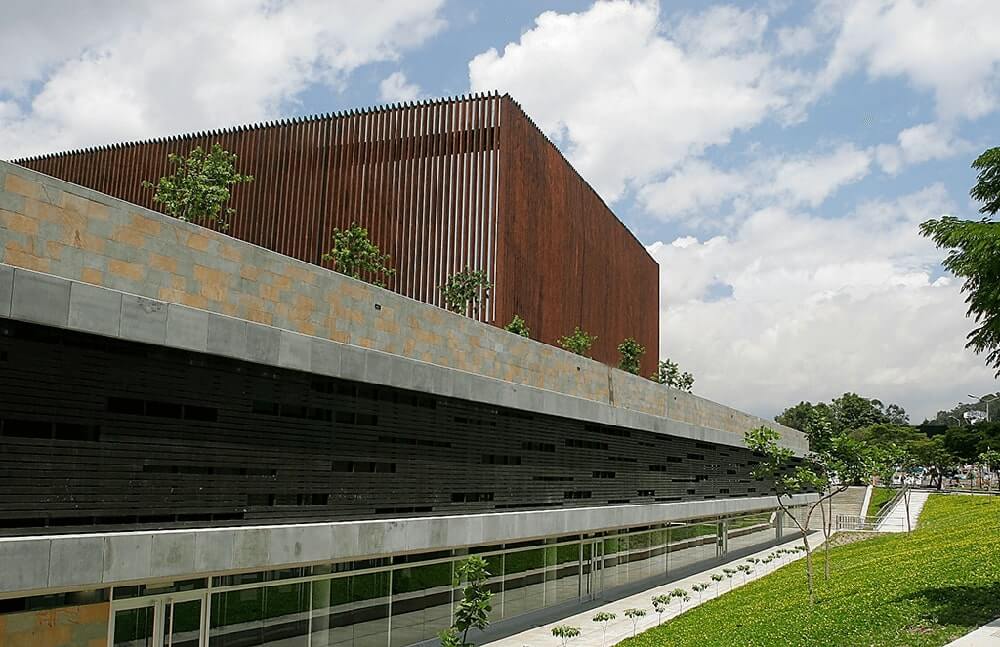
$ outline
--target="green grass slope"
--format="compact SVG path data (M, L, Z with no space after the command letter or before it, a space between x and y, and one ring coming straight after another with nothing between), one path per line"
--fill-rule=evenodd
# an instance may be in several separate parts
M935 495L928 500L920 519L919 528L912 533L878 537L831 550L831 580L824 582L822 550L816 553L814 561L817 584L817 604L810 608L805 581L805 559L795 562L765 577L700 606L662 626L619 644L629 647L804 646L839 647L938 647L1000 616L1000 497L951 496Z
M875 487L872 491L872 495L865 515L872 517L877 516L881 509L894 497L895 493L893 489L885 487Z

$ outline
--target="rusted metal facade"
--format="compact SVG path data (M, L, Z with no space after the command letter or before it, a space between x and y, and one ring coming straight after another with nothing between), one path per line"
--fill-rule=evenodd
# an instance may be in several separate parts
M610 365L618 361L616 345L632 336L648 349L642 363L643 375L652 372L658 355L658 268L649 254L509 96L494 94L388 106L41 156L15 161L23 166L156 210L151 190L142 187L142 180L154 180L170 172L168 153L186 154L197 146L207 149L216 143L239 156L239 171L254 176L254 182L234 188L229 234L289 256L328 266L321 256L329 250L332 231L355 222L367 227L373 240L390 255L396 274L387 284L390 289L424 302L442 305L438 288L452 273L467 268L486 271L496 288L473 316L490 324L505 325L517 313L526 320L535 339L550 343L579 326L598 337L591 354Z

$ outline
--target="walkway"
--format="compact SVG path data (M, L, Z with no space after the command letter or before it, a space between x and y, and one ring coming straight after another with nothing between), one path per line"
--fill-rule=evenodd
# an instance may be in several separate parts
M1000 618L993 622L978 629L957 640L950 643L944 647L1000 647Z
M906 532L908 528L906 520L906 506L904 501L901 497L891 510L879 524L875 531L884 532ZM925 491L919 491L913 490L909 496L910 501L909 506L910 527L915 529L921 511L930 493Z
M723 580L718 586L710 579L713 574L724 575L723 568L734 568L752 558L762 559L779 548L790 548L801 544L801 536L793 540L712 568L697 574L620 599L598 607L485 644L483 647L556 647L562 643L550 633L556 625L569 625L581 629L581 635L571 641L572 647L598 647L613 645L633 634L633 623L624 616L624 610L632 607L646 610L648 614L637 623L637 633L658 625L658 618L652 609L651 598L679 588L685 589L692 598L684 604L684 611L716 597L716 590L723 594L744 584L744 575L738 572L730 579ZM745 578L747 583L770 573L776 568L804 557L804 551L788 555L768 566L759 563L752 573ZM605 637L601 626L592 621L593 615L603 611L613 612L617 618L608 625ZM681 613L679 603L675 598L662 616L663 622ZM691 586L699 583L707 583L712 586L700 596L691 590Z

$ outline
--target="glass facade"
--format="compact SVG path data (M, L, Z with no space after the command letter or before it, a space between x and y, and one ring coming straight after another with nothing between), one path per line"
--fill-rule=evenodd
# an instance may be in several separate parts
M455 583L455 567L470 554L480 555L487 561L493 598L493 623L556 605L578 603L597 598L617 588L665 580L671 574L710 566L730 553L744 552L770 544L781 536L780 512L764 513L624 529L593 534L548 538L534 541L373 560L224 576L184 582L182 586L119 587L112 594L115 622L112 645L124 647L157 647L164 645L191 647L347 647L403 647L434 638L450 624L463 592Z

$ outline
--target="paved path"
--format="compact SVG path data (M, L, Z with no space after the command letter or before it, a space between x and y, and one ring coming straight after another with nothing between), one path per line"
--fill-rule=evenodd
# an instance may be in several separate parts
M906 507L904 501L901 497L875 530L882 532L906 532L908 528L906 520ZM921 511L930 493L923 491L912 491L909 496L910 501L909 508L910 526L915 529Z
M993 622L978 629L957 640L950 643L944 647L1000 647L1000 618Z
M611 646L633 634L633 624L624 615L624 610L632 607L645 609L648 615L640 620L636 626L639 633L658 624L658 618L652 609L651 598L679 588L685 588L691 597L689 602L684 603L684 611L716 597L716 585L711 579L712 574L723 574L723 568L733 568L751 558L762 558L779 548L790 548L801 544L801 536L792 541L743 557L671 583L653 588L601 606L485 644L483 647L556 647L562 643L550 633L553 626L568 625L581 629L581 635L570 642L571 647L596 647ZM778 567L804 557L804 552L788 555L766 567L759 563L752 574L746 577L746 583L768 574ZM591 620L600 611L609 611L616 614L616 619L608 624L605 642L601 626ZM737 573L733 577L720 583L718 589L721 595L744 584L742 573ZM677 599L669 605L668 611L661 616L664 621L681 613ZM691 586L698 583L707 583L713 585L699 598L698 594L691 591ZM819 536L819 532L809 536Z

